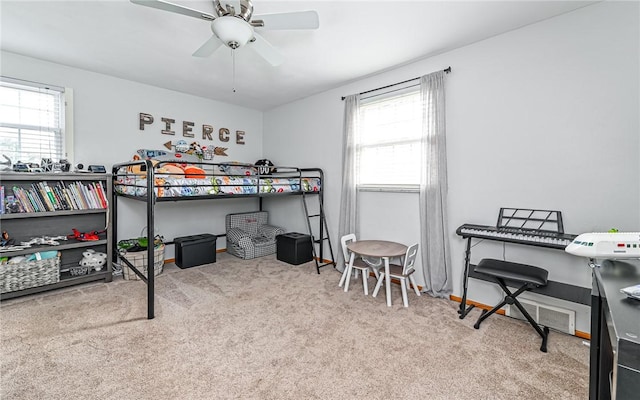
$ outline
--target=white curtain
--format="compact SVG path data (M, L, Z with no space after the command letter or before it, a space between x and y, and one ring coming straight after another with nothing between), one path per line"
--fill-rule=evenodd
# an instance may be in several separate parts
M356 150L357 144L356 137L359 120L360 94L352 95L346 96L344 103L345 103L343 132L343 153L342 168L343 172L341 201L338 234L339 238L353 232L358 238L360 233L356 231L358 227L357 206L357 192L356 185L357 157ZM343 259L342 250L338 251L338 262L337 266L338 270L342 271L344 267L345 263Z
M419 197L422 265L425 284L423 291L435 297L448 297L452 292L451 261L447 231L447 174L445 126L444 70L421 77L421 98L423 109L423 135L422 139L420 192Z

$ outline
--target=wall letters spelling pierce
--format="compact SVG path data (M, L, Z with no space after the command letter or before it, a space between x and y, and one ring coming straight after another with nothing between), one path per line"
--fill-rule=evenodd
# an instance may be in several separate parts
M172 130L172 124L176 123L174 119L163 117L160 119L164 124L165 129L161 129L161 134L174 135L176 131ZM182 136L190 138L196 137L193 131L194 123L189 121L183 121L182 126ZM150 125L154 122L154 118L152 115L145 113L139 113L139 129L144 130L145 125ZM212 135L214 129L212 125L202 124L202 140L213 140ZM218 132L218 140L222 142L228 142L230 139L230 130L226 128L220 128ZM246 133L245 131L235 130L236 144L245 145L244 137Z

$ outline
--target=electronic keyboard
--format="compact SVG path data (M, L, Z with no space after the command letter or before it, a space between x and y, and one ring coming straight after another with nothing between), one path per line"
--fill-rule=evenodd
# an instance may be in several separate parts
M559 249L563 249L575 239L576 235L532 229L513 228L505 227L499 228L492 226L488 226L468 224L464 224L457 229L456 233L464 238L474 238L491 240L543 247Z

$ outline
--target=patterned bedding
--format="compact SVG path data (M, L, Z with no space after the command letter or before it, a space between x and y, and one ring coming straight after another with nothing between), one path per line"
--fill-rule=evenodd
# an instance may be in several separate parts
M157 197L184 197L214 195L248 195L264 193L319 192L321 185L321 181L318 177L306 178L260 178L253 176L208 176L203 179L198 179L178 177L156 177L154 190ZM146 196L147 182L145 178L135 175L129 176L119 176L114 184L114 190L121 194L136 196Z

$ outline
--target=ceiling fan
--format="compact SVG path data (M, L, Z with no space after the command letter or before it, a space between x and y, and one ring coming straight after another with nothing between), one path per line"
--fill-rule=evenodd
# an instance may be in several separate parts
M130 0L132 3L197 18L211 22L212 37L192 54L197 57L206 57L211 55L219 48L224 45L234 50L244 46L249 47L273 66L279 66L284 60L283 55L265 39L255 31L256 28L267 30L302 29L316 29L320 26L317 11L304 11L296 12L253 15L253 6L251 0L235 0L228 1L213 0L215 15L200 11L162 0Z

